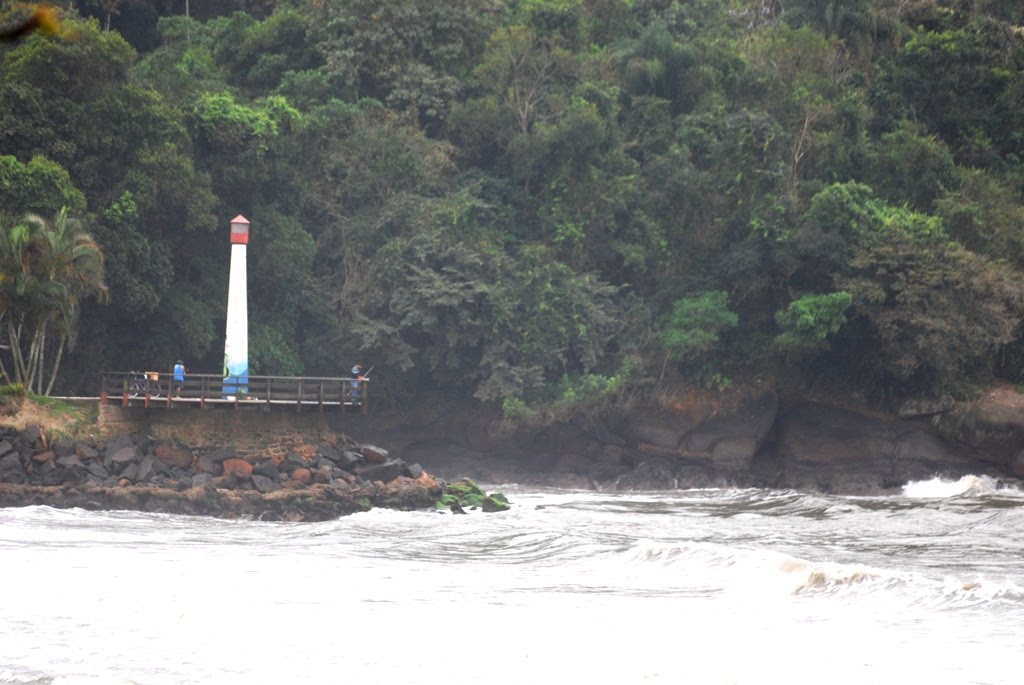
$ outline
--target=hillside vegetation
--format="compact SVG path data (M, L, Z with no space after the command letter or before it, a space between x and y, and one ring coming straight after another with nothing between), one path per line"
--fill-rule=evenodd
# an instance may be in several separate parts
M15 346L31 338L40 380L55 379L55 391L89 391L99 369L167 368L180 356L194 372L221 369L227 282L229 220L239 212L249 218L250 352L253 373L345 375L356 359L374 367L375 393L399 404L425 391L501 404L509 416L527 416L681 384L718 388L752 377L834 383L882 405L908 398L967 397L996 378L1016 382L1024 369L1024 232L1024 10L1019 3L972 0L218 0L187 5L183 0L73 0L58 9L64 31L0 44L0 209L4 243L0 333ZM58 222L76 219L105 257L103 279L28 301L35 280L11 276L27 262L12 237L28 212ZM24 5L0 1L5 22L22 16ZM57 339L71 350L54 373Z

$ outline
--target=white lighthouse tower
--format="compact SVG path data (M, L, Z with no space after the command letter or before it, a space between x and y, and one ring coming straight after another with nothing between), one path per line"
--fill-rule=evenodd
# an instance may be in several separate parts
M231 251L224 360L224 376L223 393L225 397L235 397L240 393L247 393L249 369L248 356L247 278L246 261L250 222L240 215L231 220L230 237Z

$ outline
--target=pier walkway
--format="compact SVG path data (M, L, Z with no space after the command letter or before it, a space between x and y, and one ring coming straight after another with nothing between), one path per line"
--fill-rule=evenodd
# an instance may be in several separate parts
M320 377L249 376L246 383L240 384L233 378L225 378L216 374L187 374L183 387L176 392L172 372L117 372L109 371L100 373L100 405L119 404L123 406L139 406L152 409L167 409L183 407L196 407L203 409L222 407L232 408L261 407L267 410L358 412L367 413L369 383L368 379Z

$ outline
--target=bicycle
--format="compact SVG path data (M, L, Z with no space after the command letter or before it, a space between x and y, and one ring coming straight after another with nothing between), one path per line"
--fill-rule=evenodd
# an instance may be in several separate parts
M162 392L162 387L159 381L159 372L139 372L131 371L127 390L129 398L148 395L152 398L159 398Z

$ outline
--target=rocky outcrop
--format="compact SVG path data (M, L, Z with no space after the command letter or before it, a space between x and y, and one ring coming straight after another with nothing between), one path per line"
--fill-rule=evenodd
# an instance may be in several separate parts
M741 394L725 406L706 397L697 396L679 401L657 412L634 414L628 424L626 435L628 442L641 452L703 463L723 472L742 472L749 469L756 454L762 449L770 435L778 410L778 399L774 391L766 389Z
M810 402L791 403L783 409L774 391L757 387L735 390L725 396L696 393L659 406L635 407L619 423L596 427L564 423L525 433L489 435L483 428L487 417L455 415L420 424L407 422L399 429L378 421L371 425L372 435L405 445L403 451L433 472L450 479L467 476L479 481L607 490L650 490L697 487L773 487L853 494L881 494L896 491L909 481L976 474L1008 479L1024 476L1024 397L1003 395L997 404L992 397L938 414L907 418ZM956 417L953 430L943 425Z
M970 473L979 474L993 471L985 463L971 456L967 450L945 438L929 424L866 414L816 403L804 403L795 407L780 418L777 427L777 439L771 450L762 455L754 471L761 481L782 487L869 494L901 487L905 482L940 476L959 477Z
M961 404L937 417L936 423L943 434L956 442L969 448L982 459L1024 479L1024 396L1011 386L1002 384L990 388L975 400Z
M0 431L0 506L48 505L60 508L119 509L217 516L296 520L324 520L378 506L403 509L430 508L445 494L445 483L432 477L417 464L408 464L376 446L363 446L340 434L335 440L298 452L243 458L230 446L192 448L186 445L157 441L145 435L118 435L93 444L60 439L50 445L38 427L20 431L9 429Z

